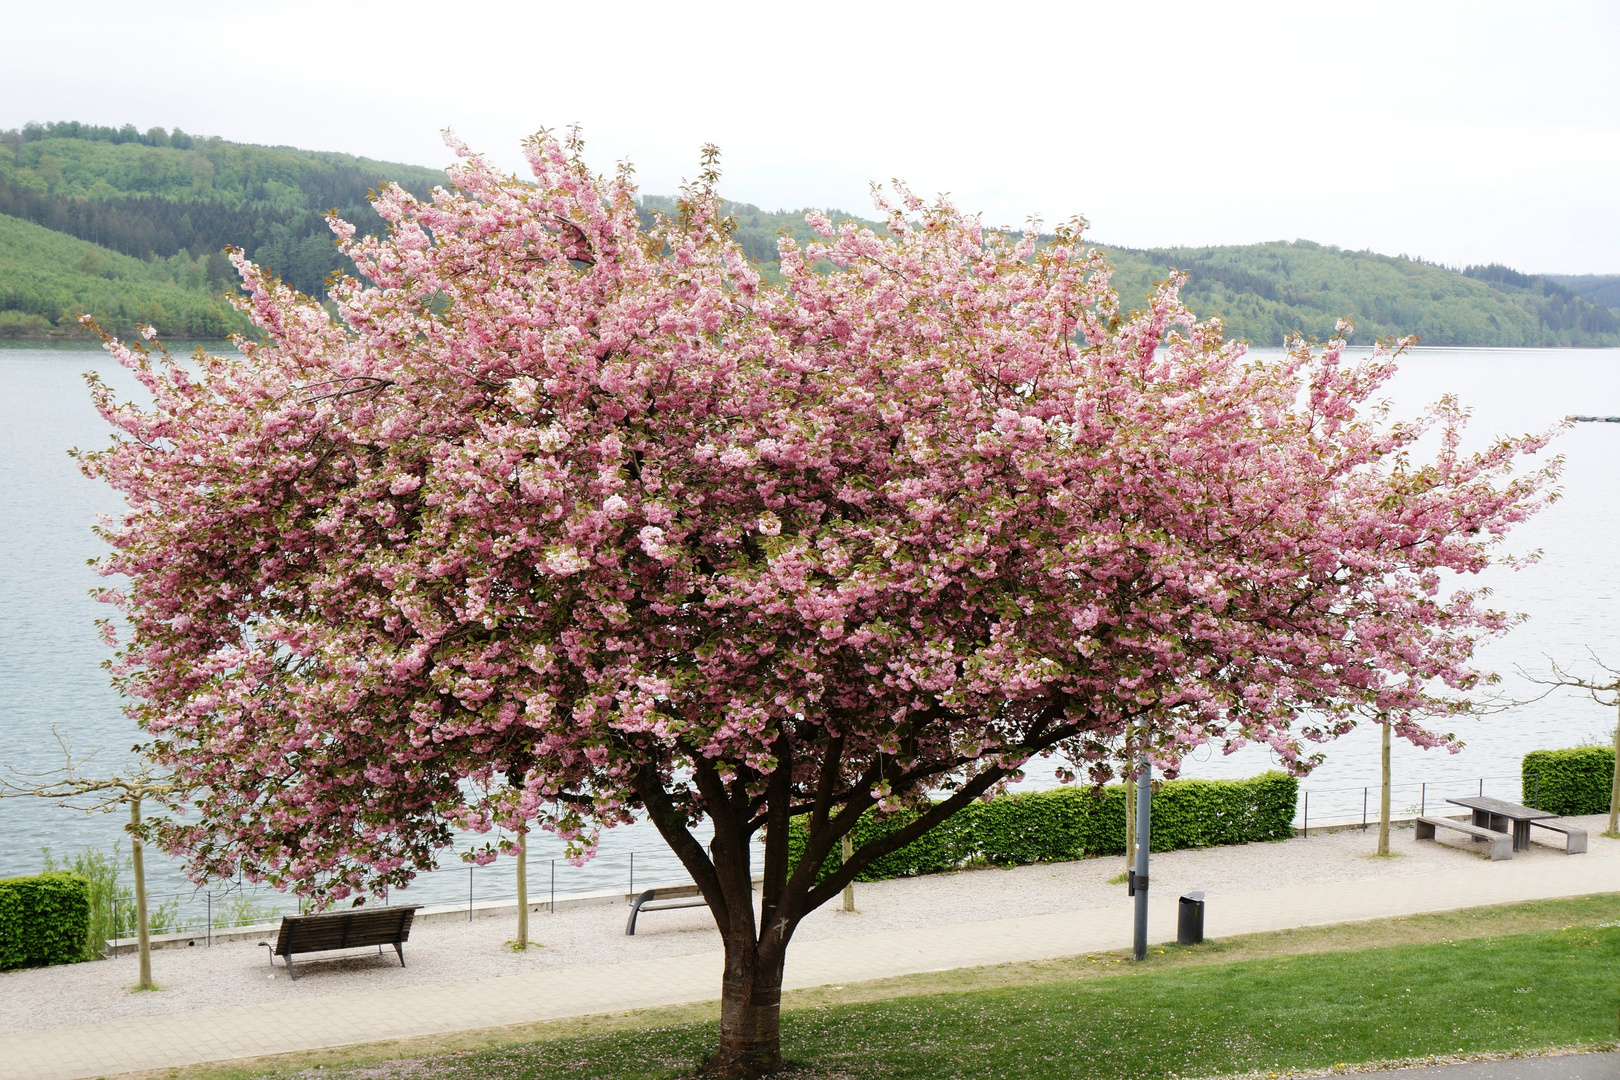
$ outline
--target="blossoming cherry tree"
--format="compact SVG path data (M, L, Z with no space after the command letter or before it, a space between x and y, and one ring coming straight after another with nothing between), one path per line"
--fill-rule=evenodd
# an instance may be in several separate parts
M463 829L549 828L588 857L600 830L645 814L698 883L726 949L717 1069L756 1074L781 1062L778 1016L784 957L797 925L865 868L1006 783L1040 754L1098 782L1143 753L1169 773L1192 747L1261 741L1298 772L1361 711L1383 714L1407 740L1436 744L1423 719L1459 709L1476 640L1510 625L1453 580L1485 569L1508 528L1538 507L1554 468L1513 472L1545 439L1506 440L1474 455L1458 449L1462 411L1448 399L1416 423L1395 422L1368 401L1395 369L1389 355L1351 363L1342 340L1257 357L1181 306L1173 279L1139 312L1121 313L1103 257L1082 245L1079 222L1046 239L993 233L945 203L878 195L881 232L809 215L817 243L781 242L781 285L767 284L734 244L719 211L712 158L675 213L644 228L628 174L593 177L571 146L542 135L527 145L532 182L502 175L470 152L428 201L390 187L375 202L390 232L370 239L332 222L361 276L331 284L335 316L236 257L260 343L181 364L113 343L152 399L140 406L93 388L116 439L82 463L128 498L101 569L127 580L107 594L129 623L115 672L160 760L197 799L163 834L199 878L240 872L325 902L406 883ZM916 816L817 876L861 815L904 807ZM789 821L806 822L802 857L790 857ZM1438 449L1419 464L1415 443L1429 431Z

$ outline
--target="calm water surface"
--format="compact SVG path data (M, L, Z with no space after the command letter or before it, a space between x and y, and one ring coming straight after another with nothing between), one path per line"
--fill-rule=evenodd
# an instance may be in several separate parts
M0 761L35 771L61 762L52 729L70 737L79 752L101 747L100 766L115 769L138 736L108 685L94 622L109 611L87 595L102 582L85 563L102 552L91 530L99 515L120 508L112 492L81 477L66 451L106 445L107 429L90 405L82 374L95 369L123 392L134 393L134 382L96 348L0 344L0 643ZM1514 670L1546 671L1548 656L1577 661L1591 649L1620 667L1617 600L1620 596L1620 424L1579 424L1555 440L1551 451L1567 458L1562 500L1513 535L1513 551L1542 550L1541 562L1523 571L1492 571L1493 605L1530 615L1528 623L1484 649L1483 661L1503 673L1506 692L1525 699L1535 692ZM1478 447L1499 436L1545 429L1571 413L1620 414L1620 350L1513 350L1421 349L1410 355L1388 393L1398 415L1408 415L1447 392L1474 410L1469 440ZM1561 694L1459 727L1467 748L1457 755L1396 745L1394 760L1400 805L1476 789L1482 776L1486 792L1516 796L1515 774L1524 751L1608 737L1615 717L1584 698ZM80 815L33 799L0 801L0 877L38 870L42 845L59 852L112 844L123 818ZM1330 745L1326 764L1309 779L1312 821L1359 816L1364 785L1377 783L1377 730L1368 727ZM679 878L679 867L650 826L640 825L608 833L599 860L579 870L558 864L559 893L627 883L630 853L635 852L637 881ZM1250 748L1228 757L1203 751L1185 774L1206 777L1248 776L1271 766L1269 752ZM469 876L464 870L435 875L410 889L414 899L466 900ZM510 892L507 865L477 872L478 898ZM538 886L544 893L556 844L537 836ZM153 873L168 888L181 888L179 868L160 859ZM1029 786L1050 784L1050 769L1031 767Z

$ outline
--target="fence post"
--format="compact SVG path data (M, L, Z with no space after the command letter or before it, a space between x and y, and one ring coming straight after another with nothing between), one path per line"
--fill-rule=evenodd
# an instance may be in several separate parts
M550 899L549 912L555 914L555 865L556 859L550 860Z
M632 851L629 856L629 896L632 901L635 895L634 884L634 857L635 853Z
M1483 782L1484 778L1481 776L1479 783L1479 791L1478 793L1480 797L1483 797Z
M1426 815L1426 781L1422 785L1420 800L1420 815Z
M211 947L212 931L213 926L212 913L212 893L210 889L206 894L207 902L207 909L208 927L206 943L206 947Z
M469 889L468 912L469 922L473 921L473 895L474 889L473 874L474 868L470 865L468 869L469 877Z
M1308 838L1308 813L1309 791L1304 792L1303 811L1303 823L1302 836Z
M1362 831L1366 831L1368 822L1367 818L1368 810L1368 794L1369 788L1364 785L1364 801Z
M119 906L121 898L114 894L112 901L113 943L115 960L120 954ZM113 886L116 887L116 881Z

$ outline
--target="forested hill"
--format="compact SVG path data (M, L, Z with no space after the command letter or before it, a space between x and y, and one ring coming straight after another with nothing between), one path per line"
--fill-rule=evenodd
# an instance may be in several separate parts
M213 337L243 325L221 296L235 278L220 249L234 245L302 291L320 296L327 275L350 268L334 246L322 214L333 207L364 234L382 227L365 196L390 179L421 196L445 179L439 170L330 153L242 144L157 128L146 131L57 122L0 133L0 335L72 333L76 314L87 309L108 329L128 334L137 322L155 323L166 336ZM1174 266L1190 275L1184 295L1198 316L1222 315L1231 336L1273 346L1295 331L1326 338L1341 315L1355 318L1357 343L1412 332L1433 345L1620 345L1619 277L1533 277L1497 265L1457 271L1423 262L1296 241L1255 245L1147 250L1107 246L1124 304L1134 308ZM741 248L773 279L779 234L812 239L802 211L767 211L749 204L727 203ZM671 198L644 196L644 215L673 208ZM852 216L831 210L834 221Z
M1138 249L1101 244L1115 267L1114 283L1126 308L1142 306L1157 282L1167 278L1173 267L1189 275L1182 297L1200 318L1221 315L1230 337L1264 345L1281 345L1288 334L1302 333L1324 339L1331 335L1339 318L1349 316L1356 322L1352 342L1369 344L1385 337L1415 334L1430 345L1515 346L1620 345L1620 313L1579 294L1588 290L1561 281L1620 283L1620 279L1555 279L1526 275L1501 266L1472 267L1460 271L1413 259L1356 251L1302 241L1201 248ZM749 204L729 203L724 210L735 220L740 246L756 262L774 260L779 229L804 242L813 237L800 212L767 212ZM671 200L647 198L645 204L665 209ZM852 217L831 211L834 221Z
M1221 315L1229 336L1265 345L1281 345L1286 335L1300 332L1326 339L1341 316L1350 316L1357 326L1351 341L1364 344L1389 336L1416 334L1428 345L1511 346L1620 346L1620 314L1550 279L1523 274L1501 266L1469 267L1461 272L1427 262L1298 241L1224 247L1160 249L1106 248L1116 268L1115 283L1126 303L1137 302L1174 267L1189 276L1182 296L1199 316Z

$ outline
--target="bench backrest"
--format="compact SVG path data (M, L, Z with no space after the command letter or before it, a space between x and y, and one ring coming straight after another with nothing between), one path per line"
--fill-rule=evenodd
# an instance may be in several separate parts
M414 913L421 905L404 905L354 909L311 915L283 916L274 952L281 957L299 953L383 945L407 941Z

